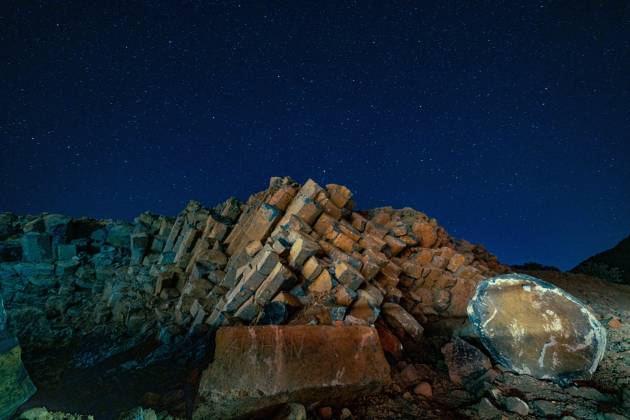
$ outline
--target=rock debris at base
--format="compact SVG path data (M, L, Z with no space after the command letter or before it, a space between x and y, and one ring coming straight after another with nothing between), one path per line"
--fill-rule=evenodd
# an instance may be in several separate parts
M372 331L392 368L392 381L378 396L355 395L355 402L366 401L368 405L304 405L309 417L330 413L335 419L350 411L354 418L383 418L425 415L428 419L456 416L548 416L556 413L591 419L620 413L630 396L628 372L617 369L613 389L603 390L604 400L588 390L586 398L577 391L574 395L549 383L509 372L489 358L466 322L468 304L481 281L510 271L482 246L452 238L435 220L416 210L385 207L364 211L356 210L352 191L335 183L322 187L311 179L301 185L289 178L272 178L267 189L253 195L244 203L232 198L211 208L192 200L176 218L143 213L131 223L57 215L19 216L9 213L0 213L0 290L8 315L7 330L18 337L32 375L44 379L57 373L48 370L49 354L66 353L72 369L89 369L113 358L146 347L125 369L141 369L158 360L202 359L206 351L211 353L213 338L222 326L290 325L296 327L367 328ZM172 416L189 417L195 408L192 396L201 375L190 381L193 390L146 399L161 406L154 413L138 408L146 419L170 409ZM620 365L627 350L626 313L616 313L614 349L602 362L605 367ZM297 405L280 409L300 417L300 401L282 400ZM525 392L531 381L542 385ZM199 370L214 367L201 360Z

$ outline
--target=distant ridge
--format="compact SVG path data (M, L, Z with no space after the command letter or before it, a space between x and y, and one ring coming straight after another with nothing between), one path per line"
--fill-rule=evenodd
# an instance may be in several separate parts
M612 248L590 257L576 266L570 271L588 274L618 283L630 284L630 235L629 235Z

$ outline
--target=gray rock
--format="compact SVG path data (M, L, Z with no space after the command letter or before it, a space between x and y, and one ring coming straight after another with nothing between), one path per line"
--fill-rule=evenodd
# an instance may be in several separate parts
M21 238L22 248L23 260L27 262L36 262L34 263L51 261L53 259L52 238L50 234L38 232L28 232Z
M488 398L482 398L477 407L477 413L479 418L484 419L496 419L501 418L502 412L493 405Z
M448 368L450 378L453 383L468 386L474 386L492 366L488 357L478 349L467 342L457 337L453 337L451 341L444 346L441 351L443 352L445 362Z
M124 224L113 224L109 226L107 234L106 243L107 243L117 248L130 248L130 239L133 227L129 224Z
M483 343L494 359L507 368L521 374L526 374L542 379L550 379L560 383L566 383L574 379L591 376L603 356L606 345L606 331L587 307L574 297L561 289L534 277L518 274L508 274L481 281L468 305L468 315Z
M558 417L562 414L563 408L562 404L554 401L541 400L537 400L532 403L534 412L538 415L546 417Z
M57 259L63 261L69 260L77 255L77 248L76 244L59 244L57 247Z
M508 411L516 413L522 416L527 416L529 412L529 407L526 402L517 397L508 397L505 401L505 407Z

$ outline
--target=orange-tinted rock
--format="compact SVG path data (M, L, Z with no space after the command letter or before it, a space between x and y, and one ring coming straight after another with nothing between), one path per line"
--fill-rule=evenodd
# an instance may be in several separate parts
M622 324L618 317L614 317L608 322L608 326L613 329L617 329L621 327Z
M199 404L194 414L194 419L219 418L232 418L265 412L287 402L298 402L308 405L319 401L336 402L353 399L362 394L378 391L390 381L389 366L386 361L375 328L359 326L315 326L298 325L294 326L232 327L221 328L217 333L215 360L204 373L199 388Z
M395 334L385 327L377 326L377 329L382 347L385 352L388 353L397 359L400 359L402 356L403 347L400 341Z
M475 294L468 307L469 318L475 327L482 341L493 357L506 367L519 373L560 382L585 377L593 373L603 356L606 345L606 331L591 311L574 297L561 289L534 277L518 274L508 274L491 278L479 283Z

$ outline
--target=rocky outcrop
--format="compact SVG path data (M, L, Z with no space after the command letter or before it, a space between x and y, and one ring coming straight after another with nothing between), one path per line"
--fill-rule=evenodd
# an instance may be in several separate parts
M428 400L439 406L436 417L510 413L552 413L548 403L562 393L554 388L553 398L531 391L520 393L521 377L492 366L474 338L468 341L450 337L454 329L464 323L470 298L483 280L509 271L481 246L452 238L433 218L411 208L356 210L351 190L336 184L322 186L310 179L302 185L288 178L272 178L268 188L241 202L232 198L210 208L192 200L176 218L143 213L131 222L70 218L59 215L19 216L8 213L0 214L0 291L7 309L9 331L21 340L27 366L45 366L48 360L37 356L59 351L71 358L70 367L88 367L119 353L142 354L125 368L140 367L159 359L186 360L208 356L216 332L222 327L239 326L249 350L266 333L250 335L251 329L268 331L275 341L256 347L254 366L236 359L247 352L229 352L226 340L219 331L215 360L204 375L199 399L208 402L226 395L224 410L229 415L248 405L228 391L240 388L253 404L244 411L265 409L283 402L302 402L321 417L346 414L342 407L306 404L319 394L325 402L334 400L335 390L363 382L326 376L340 371L329 356L336 353L341 362L356 352L348 350L354 336L339 331L370 330L370 343L378 334L378 344L393 369L394 384L384 392L403 404L423 400L423 410L400 411L416 417L422 415ZM312 334L313 364L322 367L306 392L288 385L304 380L304 366L286 362L284 341L276 332L286 328L328 330L335 333ZM199 375L194 374L182 389L147 400L158 413L176 406L173 415L192 415L192 397ZM245 382L239 386L231 368L244 377L282 379L275 388L261 382L257 389L265 391L273 405L261 404ZM263 370L281 360L283 377ZM619 336L627 324L623 313L614 325ZM615 390L625 386L627 374L616 374ZM296 403L283 411L302 415L304 407ZM578 413L568 398L561 413ZM372 416L357 405L351 405L352 414ZM222 384L209 379L216 375L235 382ZM385 410L374 418L390 418L393 411ZM623 348L623 339L618 337L614 348ZM197 416L210 408L204 402ZM593 403L589 413L601 412ZM141 410L145 417L154 415L148 410ZM448 406L454 413L438 411Z
M564 291L542 280L522 274L509 274L488 279L479 284L476 292L469 305L469 316L482 341L493 357L507 368L522 374L527 374L538 378L566 382L573 379L588 377L594 372L602 358L606 347L606 332L593 313L576 298Z
M621 283L630 284L630 235L622 240L612 248L590 257L572 269L573 272L582 273L597 277L616 283Z

